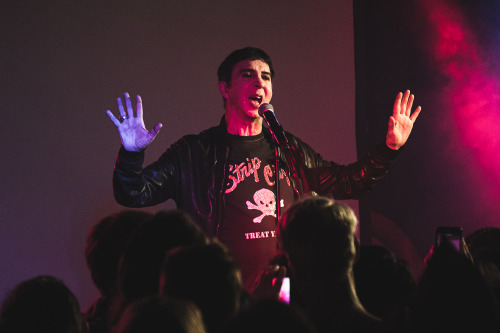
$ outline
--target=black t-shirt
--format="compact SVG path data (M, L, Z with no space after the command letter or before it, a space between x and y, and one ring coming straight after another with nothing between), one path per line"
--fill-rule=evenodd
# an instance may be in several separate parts
M229 247L240 266L245 287L249 289L253 283L258 273L269 265L269 261L276 252L277 247L275 229L276 231L276 212L275 155L262 133L255 136L230 136L231 144L231 151L229 155L225 193L225 205L219 239ZM280 168L280 206L282 211L288 207L293 201L294 197L291 183L284 170Z

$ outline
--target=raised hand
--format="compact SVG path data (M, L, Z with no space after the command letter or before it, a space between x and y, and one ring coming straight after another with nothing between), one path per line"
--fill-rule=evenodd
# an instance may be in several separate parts
M143 118L142 100L140 96L136 96L136 113L135 115L130 98L129 93L124 93L124 95L126 110L124 108L123 103L121 98L117 98L117 102L120 115L117 119L109 109L105 112L115 125L119 131L121 143L126 151L140 151L146 148L155 138L162 126L160 122L151 130L146 130Z
M414 95L410 95L410 91L408 90L403 94L400 92L397 96L395 102L392 115L389 119L388 130L386 137L386 143L388 147L394 150L397 150L405 144L412 130L414 123L421 111L421 107L419 105L411 115L411 110L414 99Z

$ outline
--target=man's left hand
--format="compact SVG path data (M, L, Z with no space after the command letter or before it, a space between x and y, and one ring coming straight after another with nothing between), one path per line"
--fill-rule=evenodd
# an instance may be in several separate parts
M413 125L421 110L420 106L417 107L415 111L411 115L411 110L415 96L411 94L408 89L404 94L400 92L397 96L395 102L392 115L389 120L388 131L386 137L386 143L388 147L394 150L397 150L405 144L412 130Z

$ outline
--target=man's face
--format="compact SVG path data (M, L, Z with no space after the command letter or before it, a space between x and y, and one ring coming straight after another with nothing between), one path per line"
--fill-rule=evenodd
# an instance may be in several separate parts
M226 110L233 113L233 115L245 120L251 121L260 117L258 114L258 108L263 103L270 103L272 96L272 90L271 73L268 65L261 60L245 60L236 64L233 69L230 84L223 82L219 83L219 88L223 96L226 100Z

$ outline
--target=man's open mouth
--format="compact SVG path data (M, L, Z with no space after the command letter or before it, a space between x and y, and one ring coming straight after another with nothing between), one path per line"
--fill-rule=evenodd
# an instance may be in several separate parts
M262 96L254 95L249 97L250 100L258 102L260 105L261 103L263 98Z

